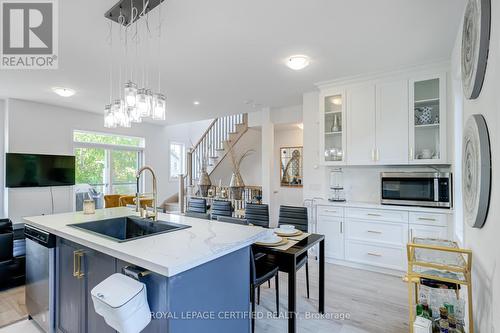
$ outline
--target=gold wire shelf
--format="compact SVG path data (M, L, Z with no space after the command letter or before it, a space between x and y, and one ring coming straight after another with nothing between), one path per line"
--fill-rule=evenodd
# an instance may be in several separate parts
M415 310L418 298L421 279L426 279L454 284L457 285L457 297L459 296L458 291L458 285L462 285L467 287L467 294L469 325L469 329L467 333L474 333L472 301L472 284L471 279L472 257L472 251L467 249L461 249L456 242L445 240L421 238L413 238L412 242L407 245L408 271L404 279L408 284L410 333L413 333L413 323L416 317Z

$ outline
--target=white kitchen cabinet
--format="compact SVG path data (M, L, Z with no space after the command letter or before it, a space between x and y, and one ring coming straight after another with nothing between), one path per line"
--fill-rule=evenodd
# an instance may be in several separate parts
M408 124L409 113L408 112L408 80L397 80L399 81L385 82L376 85L376 158L377 164L386 165L395 165L408 164L409 159Z
M421 212L410 212L409 217L410 226L409 227L409 239L411 240L415 237L421 238L448 239L448 215L446 214L433 213Z
M376 138L375 115L375 84L368 84L349 88L346 92L347 96L347 153L347 164L352 165L371 165L376 163Z
M318 211L317 222L318 233L325 235L325 256L328 258L342 260L345 258L345 250L344 221L343 217L340 217L338 212L344 209L340 208L335 209L324 207L323 208L319 207ZM334 210L335 212L330 213L329 210Z
M448 228L440 226L433 226L423 225L411 224L409 228L409 238L411 241L414 237L421 238L444 239L448 239Z
M411 79L409 82L409 107L410 111L409 132L410 164L434 164L447 163L446 138L446 73L436 75L429 75Z
M345 151L346 143L346 117L345 113L346 107L344 90L340 89L326 89L320 93L320 134L320 160L323 165L345 165L346 161Z

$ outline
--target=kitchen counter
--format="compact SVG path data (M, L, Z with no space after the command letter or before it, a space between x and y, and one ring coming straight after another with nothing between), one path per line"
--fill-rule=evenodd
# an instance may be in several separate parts
M66 239L102 253L144 268L164 276L170 277L186 271L246 247L261 238L266 232L264 228L243 226L226 223L212 222L183 216L159 213L159 220L167 221L191 226L191 228L152 236L121 243L69 226L69 224L94 221L138 214L130 208L121 207L97 210L94 215L85 215L81 212L77 212L31 217L24 217L25 222L57 236Z
M328 206L342 207L363 208L372 209L395 210L400 211L421 212L434 213L449 214L453 214L453 209L438 208L426 207L408 206L388 205L383 205L378 203L364 202L349 201L345 202L331 202L327 200L323 199L315 199L315 205Z

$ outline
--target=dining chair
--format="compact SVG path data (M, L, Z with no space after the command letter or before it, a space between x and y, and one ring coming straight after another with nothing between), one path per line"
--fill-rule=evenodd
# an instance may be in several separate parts
M255 331L255 319L256 289L260 287L264 283L269 281L274 277L276 281L276 313L279 314L279 266L273 264L267 261L261 260L256 259L253 247L251 247L250 252L250 265L251 263L250 270L251 275L250 278L250 296L251 300L252 312L252 333Z
M104 195L105 208L109 208L118 207L120 206L119 200L122 195L120 194L111 194L109 195Z
M218 219L219 216L227 217L231 217L232 215L232 205L230 201L216 200L215 199L212 203L211 212L212 219Z
M217 221L219 222L223 222L236 224L241 225L247 225L248 227L248 222L246 219L242 219L233 217L223 216L217 216Z
M278 226L285 225L293 225L297 229L303 232L308 232L308 212L306 207L300 207L288 206L280 205L279 218ZM309 288L309 276L308 257L307 253L305 253L298 257L296 265L297 271L305 265L306 271L306 285L307 299L310 295Z
M207 204L206 199L202 198L190 198L189 197L188 202L187 212L196 213L200 213L204 214L207 213Z
M184 216L201 219L207 220L211 220L210 214L208 213L204 213L190 212L186 212L184 215Z
M269 228L269 208L267 204L257 204L247 203L245 209L245 218L248 222L248 223L256 226L260 226L265 228Z

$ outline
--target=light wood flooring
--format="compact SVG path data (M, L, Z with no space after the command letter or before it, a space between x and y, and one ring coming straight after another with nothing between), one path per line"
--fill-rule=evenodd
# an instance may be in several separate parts
M27 318L27 312L25 304L25 289L23 286L14 288L4 291L0 291L0 327L2 327L21 320L24 318Z
M303 333L321 332L330 333L400 333L408 331L407 318L407 288L400 278L336 265L326 264L326 293L325 302L326 318L310 318L317 315L318 285L318 271L316 261L310 261L311 299L306 299L305 272L304 268L298 272L297 303L299 313L298 332ZM256 308L264 317L256 320L256 333L271 333L287 332L287 322L284 316L287 306L287 275L280 272L280 310L282 314L282 318L273 318L271 313L275 311L275 299L274 280L269 290L266 283L261 290L261 303ZM16 322L28 316L24 302L24 287L19 287L6 291L0 292L0 327ZM345 319L334 318L339 314L345 314Z

